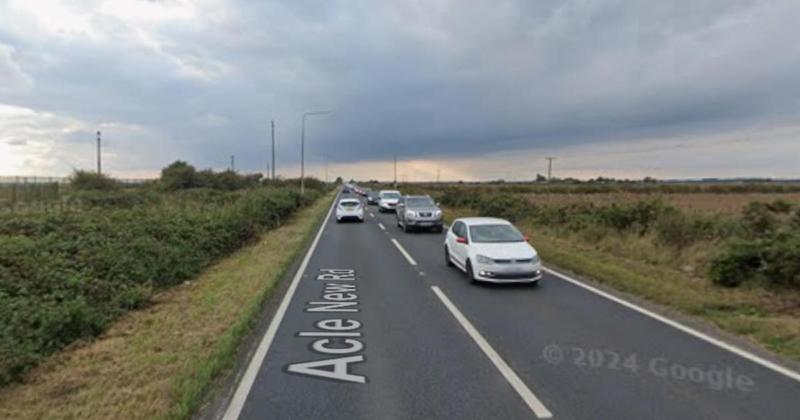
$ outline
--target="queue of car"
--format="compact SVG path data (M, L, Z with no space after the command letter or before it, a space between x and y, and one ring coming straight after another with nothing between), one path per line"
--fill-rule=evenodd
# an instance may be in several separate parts
M455 219L447 231L444 241L444 261L447 266L455 267L462 271L472 283L482 282L501 283L537 283L542 277L542 265L538 253L525 236L510 222L503 219L487 217L470 217ZM342 190L343 194L353 192L363 197L368 205L376 205L381 213L394 212L397 226L405 232L424 229L440 233L444 231L443 213L436 202L428 195L403 195L397 190L382 190L377 192L346 183ZM359 198L341 198L336 209L337 222L348 220L364 222L364 206Z

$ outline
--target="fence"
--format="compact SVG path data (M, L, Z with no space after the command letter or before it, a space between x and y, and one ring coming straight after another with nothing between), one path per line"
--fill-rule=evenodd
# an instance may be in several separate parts
M24 176L0 176L0 209L13 210L39 208L46 210L52 207L62 205L62 199L70 190L70 177ZM131 186L140 185L150 180L147 179L137 179L115 178L116 181L125 186Z

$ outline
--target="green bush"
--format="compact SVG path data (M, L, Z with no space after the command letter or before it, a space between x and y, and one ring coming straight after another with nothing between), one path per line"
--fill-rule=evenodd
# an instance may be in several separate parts
M505 194L507 195L495 195L489 196L478 202L476 210L478 211L480 216L502 218L513 222L519 220L524 214L526 210L526 204L524 200L518 196Z
M105 197L89 192L79 194L80 199L94 203L83 211L45 214L0 214L0 384L10 381L41 358L80 338L98 334L118 316L147 302L153 291L172 286L196 275L215 260L237 249L255 237L259 231L275 227L299 207L319 196L321 191L310 189L303 198L296 190L281 188L259 188L232 192L199 190L157 194L148 191L114 192Z
M117 181L103 174L79 170L76 170L71 177L70 182L71 187L76 190L93 190L108 191L117 189L121 186Z
M766 242L762 255L762 268L761 273L765 282L771 285L800 288L800 233L794 232L792 233L784 233L777 235Z
M778 199L770 203L765 204L768 210L777 213L789 213L792 208L792 204L786 200Z
M759 243L755 242L747 242L737 241L729 244L712 262L709 271L709 276L715 284L727 287L734 287L738 286L744 282L755 279L762 265Z
M767 236L775 232L779 224L779 220L768 208L764 203L758 202L751 202L743 209L742 224L751 237L760 237Z

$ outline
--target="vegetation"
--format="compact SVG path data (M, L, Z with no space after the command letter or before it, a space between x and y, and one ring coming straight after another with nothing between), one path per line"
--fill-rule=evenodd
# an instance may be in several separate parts
M104 192L105 182L91 176L76 176L87 188L75 196L89 205L82 212L7 214L0 217L0 384L13 380L43 357L80 338L98 335L112 321L125 312L144 305L155 292L192 278L211 263L254 239L260 232L277 226L298 208L314 200L324 190L310 188L321 184L311 182L304 198L291 186L262 187L229 191L198 189L161 193L148 189Z
M73 189L81 191L87 190L104 191L116 190L120 187L119 183L105 174L98 173L80 170L76 170L71 177L70 184Z
M200 403L204 392L221 371L231 366L241 341L261 314L262 302L272 294L277 284L315 231L329 207L330 200L320 199L313 205L300 211L279 227L263 234L250 245L217 262L191 281L163 291L153 298L154 303L143 310L134 311L114 322L98 339L73 346L50 357L25 375L25 380L0 389L0 418L27 419L58 418L103 419L113 417L138 418L188 418Z

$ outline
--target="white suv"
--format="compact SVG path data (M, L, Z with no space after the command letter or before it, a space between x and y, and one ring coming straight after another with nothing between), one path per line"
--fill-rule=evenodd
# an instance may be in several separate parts
M379 212L392 212L396 210L397 203L401 197L401 193L396 190L381 190L378 196L378 200Z
M502 219L477 217L456 219L452 224L445 239L445 260L448 266L456 266L466 273L471 282L482 281L498 283L537 283L542 277L540 257L524 236L508 221Z

